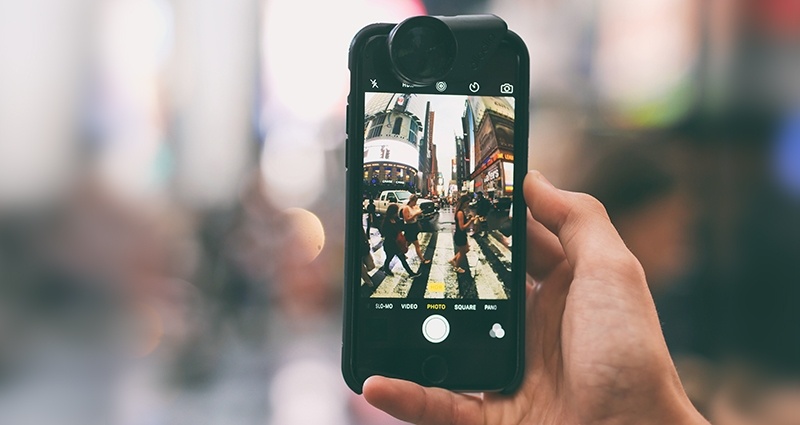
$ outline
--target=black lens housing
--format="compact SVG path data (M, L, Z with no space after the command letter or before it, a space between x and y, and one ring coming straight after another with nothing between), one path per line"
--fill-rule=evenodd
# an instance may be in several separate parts
M442 20L429 16L417 16L405 20L393 28L388 37L389 55L394 71L404 83L418 85L426 85L434 83L450 72L455 61L458 50L457 42L450 28Z
M429 16L418 16L409 18L398 24L391 30L387 38L389 58L394 73L403 83L420 86L429 85L446 78L467 78L478 71L492 57L495 50L507 32L507 24L495 15L470 15L451 17Z

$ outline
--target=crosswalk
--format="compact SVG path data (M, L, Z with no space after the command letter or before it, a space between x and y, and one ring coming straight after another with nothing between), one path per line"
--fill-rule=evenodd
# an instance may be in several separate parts
M398 259L394 258L390 263L390 268L395 276L386 276L382 272L378 270L385 262L385 254L382 248L372 254L378 271L371 273L373 281L377 281L380 277L384 276L382 281L376 288L371 296L378 298L406 298L411 288L413 280L407 273ZM421 264L421 260L417 256L414 248L411 245L407 254L407 261L413 270L418 270ZM419 240L423 253L427 249L432 233L419 233Z
M371 288L362 285L365 296L376 298L405 298L448 299L506 299L508 295L507 281L510 277L511 261L511 250L506 246L507 241L499 232L491 231L479 239L469 237L470 250L467 254L468 265L465 273L458 274L448 261L456 254L453 239L454 224L452 212L441 212L438 220L430 231L419 233L419 240L423 256L432 260L430 264L423 264L412 244L406 256L412 271L420 270L421 275L415 278L410 277L397 258L392 259L389 266L394 276L387 276L380 269L385 260L380 233L373 229L369 237L376 268L369 272L375 285Z

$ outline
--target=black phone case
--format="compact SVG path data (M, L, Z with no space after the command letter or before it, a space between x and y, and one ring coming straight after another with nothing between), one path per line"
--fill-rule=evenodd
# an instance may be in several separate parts
M347 120L346 129L348 137L346 141L346 175L345 272L343 306L342 374L348 387L356 393L361 395L365 378L356 377L354 359L354 325L358 321L355 305L359 301L358 287L352 284L353 279L359 279L360 261L358 250L349 248L359 246L360 241L358 220L349 219L353 214L360 213L361 205L356 205L352 200L353 194L360 191L360 170L353 171L352 167L360 164L360 151L351 148L349 137L363 131L363 117L351 112L363 110L364 103L363 92L354 93L360 80L358 61L368 41L375 36L387 35L397 24L387 23L375 23L362 28L354 37L350 46L348 64L350 71L350 91L348 95ZM527 172L529 121L529 109L528 104L530 61L527 47L520 37L512 31L508 30L505 38L515 49L519 58L519 77L517 83L520 93L523 93L523 102L517 102L514 114L525 118L518 121L519 138L515 133L515 158L525 158L514 168L515 190L515 199L522 200L522 182ZM516 268L515 279L519 281L521 286L514 300L516 310L518 351L516 355L517 363L514 376L503 388L473 388L465 391L497 391L503 393L510 393L516 390L521 383L524 375L525 347L525 320L526 312L525 269L524 265ZM513 214L517 217L527 217L527 208L524 202L513 202ZM525 228L513 235L525 239Z

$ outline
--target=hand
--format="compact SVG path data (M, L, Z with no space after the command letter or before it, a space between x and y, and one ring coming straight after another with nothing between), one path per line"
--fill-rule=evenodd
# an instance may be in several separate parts
M627 248L610 222L602 205L590 196L556 189L537 172L531 172L526 178L523 191L529 209L527 242L529 247L527 269L534 282L527 290L527 325L526 370L522 385L512 396L484 392L483 397L454 393L438 388L426 388L410 382L373 376L364 383L364 395L371 404L402 420L425 424L707 424L686 398L663 338L658 318L640 264Z

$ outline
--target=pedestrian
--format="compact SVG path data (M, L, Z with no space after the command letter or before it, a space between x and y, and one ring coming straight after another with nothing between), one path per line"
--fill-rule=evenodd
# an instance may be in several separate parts
M476 235L482 237L485 235L487 228L487 219L492 207L492 206L488 199L486 199L483 192L479 191L477 194L477 198L475 206L475 212L478 217L476 220Z
M401 210L402 218L405 223L404 232L407 243L414 245L416 253L422 264L427 264L431 263L431 259L424 259L418 238L418 234L422 230L418 219L422 214L422 209L417 205L418 195L412 194L409 198L406 204Z
M368 204L366 208L367 212L367 222L366 233L369 238L370 235L370 228L376 228L375 222L376 216L376 207L374 201L372 197L369 198Z
M372 257L370 240L366 232L362 230L362 256L361 273L362 281L370 288L374 286L374 282L368 272L375 268L374 258Z
M405 255L398 243L398 237L403 234L403 228L398 215L399 211L399 206L395 203L391 203L387 208L381 228L381 232L384 239L383 247L386 258L382 269L388 277L394 275L390 268L390 262L395 256L399 259L405 270L409 273L410 277L415 277L419 276L419 272L413 272L407 262Z
M453 266L456 273L460 274L465 273L465 269L461 266L466 260L466 255L469 250L469 246L467 238L467 231L475 219L475 217L467 217L466 210L470 202L470 196L465 194L461 196L456 205L454 238L455 256L448 262Z

